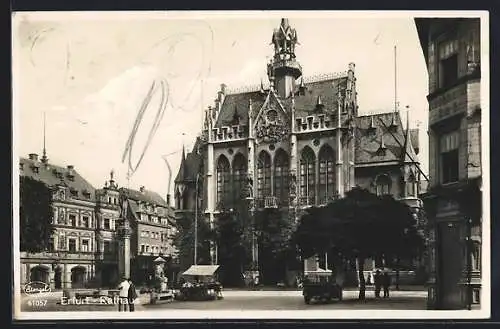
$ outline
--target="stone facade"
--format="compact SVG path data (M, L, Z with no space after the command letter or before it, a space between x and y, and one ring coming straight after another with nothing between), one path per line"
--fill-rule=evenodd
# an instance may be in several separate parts
M429 169L430 173L429 192L424 196L429 220L430 259L432 271L429 286L429 308L448 309L477 307L480 303L481 273L480 255L481 251L481 139L480 70L480 19L453 19L416 19L417 29L427 65L429 77Z
M121 276L130 276L137 283L142 283L144 278L154 273L153 265L143 268L148 274L139 270L140 264L149 264L148 260L162 255L168 263L176 258L176 250L173 246L172 238L175 233L175 223L173 209L156 193L142 189L138 191L118 187L111 172L110 180L105 182L104 187L96 190L71 165L64 168L48 162L45 156L39 161L37 154L30 154L29 158L20 158L20 174L42 181L53 191L53 223L55 230L51 240L50 250L38 253L28 253L21 251L21 286L31 281L40 281L48 283L54 289L94 287L115 287ZM127 221L123 221L123 205L127 208ZM128 230L124 236L124 227Z
M53 192L53 225L55 230L50 242L50 250L38 253L29 253L21 251L20 257L21 265L21 285L31 281L42 281L50 284L52 289L73 288L80 288L93 284L102 285L102 275L106 276L103 280L111 282L117 278L113 271L117 265L117 260L113 253L105 253L103 241L108 241L110 248L115 244L114 225L116 218L116 210L111 202L103 202L96 196L100 195L70 164L65 168L49 163L45 155L40 160L36 154L30 154L28 158L20 158L20 175L29 176L45 183ZM104 218L110 219L104 225Z
M244 200L251 201L248 210L271 208L280 208L290 221L297 222L301 209L313 206L323 205L358 185L380 194L389 193L402 200L416 201L415 206L419 207L420 176L418 155L418 131L404 127L399 111L364 115L358 113L355 63L347 64L345 72L305 78L302 74L302 68L290 47L293 39L278 34L293 30L288 24L288 19L283 19L280 27L272 36L277 40L274 57L268 64L269 84L232 91L222 84L214 105L209 107L205 113L204 127L191 152L182 155L180 168L175 181L175 196L178 219L187 218L185 214L194 210L196 196L200 199L199 214L212 224L220 213L231 210ZM212 262L216 262L215 247L212 256Z
M128 217L130 225L130 275L139 284L146 283L154 277L155 269L155 264L154 260L159 257L164 260L163 266L164 274L169 276L173 280L176 273L176 269L177 251L173 244L173 239L176 233L175 219L173 210L161 196L154 192L141 187L140 190L127 189L125 188L120 189L120 193L127 196L128 208Z

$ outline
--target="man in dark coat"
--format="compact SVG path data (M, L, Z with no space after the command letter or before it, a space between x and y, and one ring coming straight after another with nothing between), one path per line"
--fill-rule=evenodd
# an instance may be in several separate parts
M379 269L377 269L374 275L375 294L376 299L377 298L380 298L380 294L382 282L381 282L382 280L381 273Z
M138 296L137 295L136 287L135 286L130 278L128 278L129 283L128 298L129 311L131 312L135 311L135 305L134 303Z
M391 280L390 276L388 271L384 271L384 273L382 277L382 281L384 294L384 298L388 298L389 296L389 291Z

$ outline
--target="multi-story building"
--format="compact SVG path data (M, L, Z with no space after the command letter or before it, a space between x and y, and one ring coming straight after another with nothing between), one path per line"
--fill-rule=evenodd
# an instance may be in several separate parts
M28 158L20 158L20 175L29 176L46 184L53 190L53 223L55 230L50 242L50 248L47 252L33 253L20 252L21 267L21 284L32 281L40 281L49 283L54 289L83 287L89 280L94 279L96 274L96 258L95 254L97 249L96 241L95 190L75 169L72 165L62 167L49 163L45 153L40 160L37 154L30 154Z
M119 240L123 238L117 234L121 223L121 201L125 195L128 199L131 226L130 249L124 257L131 258L133 269L130 274L134 281L142 282L144 278L154 274L153 259L159 256L163 257L171 276L175 275L176 263L171 260L177 256L172 239L176 231L173 210L157 193L144 190L137 191L118 187L111 171L110 180L106 181L103 188L97 190L78 173L73 166L61 167L49 162L44 151L44 156L39 160L37 154L30 154L28 158L20 158L20 175L29 176L46 184L53 192L53 225L55 229L50 241L50 247L47 251L36 253L20 252L21 268L21 285L31 281L39 281L49 283L52 289L77 288L89 286L114 287L120 279L119 256Z
M173 245L173 239L176 232L174 211L160 195L155 192L147 190L142 186L139 191L127 188L121 188L120 193L125 194L128 200L131 232L130 241L131 275L137 283L146 283L154 277L157 265L163 266L164 274L168 276L170 280L174 280L177 268L175 261L177 255L177 251Z
M104 286L108 287L114 285L119 279L119 269L118 264L119 260L118 255L118 242L117 229L119 225L120 217L120 192L117 183L114 181L113 172L111 173L109 181L106 181L103 188L96 190L96 240L97 276L97 280Z
M296 33L285 18L273 33L274 57L267 65L269 84L231 91L223 83L214 105L206 110L203 130L192 151L183 157L175 185L175 196L179 220L196 207L196 197L201 199L199 214L212 224L220 213L231 209L242 200L252 200L248 209L279 208L290 221L296 221L302 208L324 204L358 185L380 194L391 194L420 208L419 189L418 130L404 126L399 111L395 109L385 113L362 115L358 112L355 66L352 62L344 72L306 78L295 55ZM213 248L212 261L217 262L216 248Z
M437 18L431 19L417 18L415 22L427 66L429 81L429 93L427 97L429 104L429 171L430 177L429 190L424 197L429 223L431 281L429 283L429 308L446 309L453 309L477 306L480 302L481 278L482 209L481 122L480 84L481 80L480 63L480 18Z

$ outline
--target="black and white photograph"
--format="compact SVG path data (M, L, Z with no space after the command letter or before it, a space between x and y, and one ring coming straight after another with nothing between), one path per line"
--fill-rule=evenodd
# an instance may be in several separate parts
M13 315L15 320L108 319L484 319L490 318L490 239L489 54L488 13L479 11L182 11L62 12L16 12L12 13L13 141Z

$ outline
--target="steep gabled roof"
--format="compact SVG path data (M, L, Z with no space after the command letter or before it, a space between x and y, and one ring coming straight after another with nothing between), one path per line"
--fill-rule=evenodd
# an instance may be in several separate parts
M156 192L144 189L144 191L143 192L128 188L122 188L119 190L126 193L129 199L135 200L136 201L140 201L149 203L165 207L169 207L168 206L165 200L157 193Z
M404 146L403 151L402 158L401 158L404 163L414 163L418 162L417 155L413 147L412 142L411 135L411 131L409 127L409 118L407 115L407 127L405 135Z
M20 171L20 176L28 176L44 183L49 187L53 187L59 184L63 183L71 189L78 193L71 198L88 201L95 201L95 188L74 169L72 169L72 179L67 168L50 163L46 163L25 158L20 158L20 163L22 167ZM38 167L38 173L35 172L35 167ZM84 192L88 193L86 198Z
M310 82L304 83L302 79L298 81L294 95L296 114L297 118L309 115L315 111L318 99L319 97L324 108L328 110L336 110L338 106L337 98L339 89L343 92L347 86L347 77L340 77L336 78L330 78L320 79ZM269 89L264 92L259 90L226 95L223 102L219 115L214 127L219 128L223 126L231 126L235 112L237 113L240 119L240 124L244 125L248 125L248 117L249 101L251 98L253 111L252 118L254 119L264 104L268 95ZM289 109L291 106L291 97L284 99L276 95L278 99L285 108Z
M267 93L263 93L259 91L255 91L251 92L246 92L234 94L229 94L225 96L221 109L214 127L219 128L225 126L231 126L235 112L238 114L241 125L247 125L248 123L249 100L251 99L254 111L258 111L262 106L267 96Z
M356 124L357 128L355 132L356 141L355 152L355 164L361 164L392 161L401 161L402 158L406 135L398 112L389 112L371 115L361 116L356 117ZM393 115L396 125L393 130L389 131L389 127L393 119ZM380 152L380 147L382 139L386 148L385 152ZM370 124L372 120L372 115L376 129L370 129Z
M411 142L415 151L418 156L419 152L419 130L416 128L412 129L410 129L410 134Z
M184 146L183 146L181 158L181 161L177 175L174 181L176 183L184 182L185 178L186 166L186 159Z
M339 90L344 91L347 86L347 78L343 77L339 78L318 81L309 83L305 83L305 88L304 93L296 92L294 97L296 117L301 117L309 115L316 110L317 103L319 97L321 100L321 104L326 110L333 111L337 110L338 106L338 99L337 99Z

